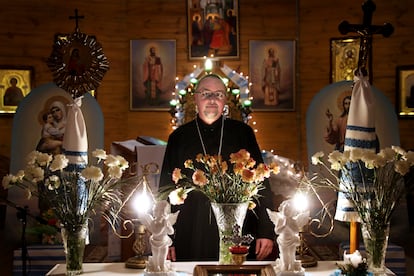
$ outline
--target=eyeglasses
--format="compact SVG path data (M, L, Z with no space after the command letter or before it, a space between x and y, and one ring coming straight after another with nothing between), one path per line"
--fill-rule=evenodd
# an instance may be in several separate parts
M201 91L197 91L194 93L200 94L200 95L203 100L213 98L220 100L225 99L226 95L225 91L219 90L215 91L203 90Z

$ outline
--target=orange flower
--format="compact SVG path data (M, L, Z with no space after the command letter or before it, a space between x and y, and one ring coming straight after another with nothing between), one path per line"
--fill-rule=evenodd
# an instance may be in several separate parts
M206 185L208 182L208 180L204 172L204 171L198 169L193 173L192 178L193 182L195 185L202 186Z
M181 173L181 169L179 168L175 168L172 174L172 179L175 184L177 184L180 179L183 179L183 177Z
M187 168L191 168L189 169L193 168L193 161L190 159L186 160L184 163L184 167Z
M233 163L243 163L248 160L249 160L250 156L250 153L244 149L242 149L238 151L238 152L230 154L230 162Z
M244 167L242 163L238 163L234 164L233 170L236 175L241 175L244 169Z
M262 163L257 166L256 173L257 181L264 181L264 179L270 177L271 170L270 170L268 166Z
M221 168L222 174L225 174L226 173L228 169L228 165L226 161L223 161L221 164Z
M251 183L255 180L255 172L251 170L245 169L242 172L242 181L246 182Z
M280 172L280 168L277 163L273 162L269 165L270 170L275 174L278 174Z

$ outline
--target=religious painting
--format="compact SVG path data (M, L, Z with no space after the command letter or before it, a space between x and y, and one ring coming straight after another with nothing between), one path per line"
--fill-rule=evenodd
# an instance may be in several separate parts
M252 106L254 110L271 111L291 111L295 110L296 70L295 62L296 44L294 40L251 40L249 43L249 77L251 85L250 88L250 95L253 99Z
M205 57L211 57L231 59L239 58L239 5L238 0L218 1L187 0L187 21L189 57L190 60L201 59Z
M397 113L400 118L405 117L409 117L414 118L414 65L404 65L402 66L398 66L396 70L396 88L397 94L396 92L397 98Z
M130 110L167 110L175 88L176 68L176 40L132 40L130 44L130 71L131 75L130 79L131 83L130 88Z
M94 36L85 34L80 32L75 32L71 34L56 34L54 43L51 54L47 61L47 65L53 74L53 79L54 83L72 95L73 98L79 97L86 93L96 95L96 91L109 67L109 63L104 53L101 45Z
M29 94L33 86L34 75L34 71L32 67L28 66L0 66L0 113L2 114L15 113L18 106L25 96Z
M360 37L343 37L341 38L332 38L330 41L330 50L331 48L330 57L331 61L330 80L331 83L345 80L352 81L354 77L354 74L358 67L359 54L360 46ZM369 53L368 56L368 60L366 66L367 72L371 80L371 73L370 75L371 67L371 58Z

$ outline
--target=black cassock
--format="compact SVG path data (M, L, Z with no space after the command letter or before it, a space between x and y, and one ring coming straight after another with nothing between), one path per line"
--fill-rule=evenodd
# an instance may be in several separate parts
M218 231L214 215L211 210L210 203L205 195L197 191L190 192L183 205L172 206L172 212L180 210L175 226L175 233L173 237L173 245L175 246L177 261L218 261L219 243ZM189 159L194 160L197 154L204 153L195 122L195 119L175 130L169 137L161 173L160 187L173 184L171 176L174 168L181 168L184 173L184 162ZM243 122L231 119L225 119L224 124L222 150L221 154L225 160L229 160L230 154L237 152L241 149L246 149L257 164L264 162L252 128ZM272 203L272 194L269 187L269 183L266 179L265 184L266 189L260 191L261 196L253 213L250 209L246 216L243 234L251 233L255 238L266 238L274 240L275 235L273 223L269 219L266 208L274 210ZM211 155L218 154L221 133L222 117L211 125L207 125L197 117L199 127L207 153ZM254 259L255 243L251 243L249 259Z

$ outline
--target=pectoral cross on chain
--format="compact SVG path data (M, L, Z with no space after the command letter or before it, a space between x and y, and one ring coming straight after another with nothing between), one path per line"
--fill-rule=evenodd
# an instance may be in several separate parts
M351 24L347 21L342 21L338 27L340 33L344 35L350 32L356 33L361 37L360 46L359 56L358 63L358 67L355 74L359 74L361 73L365 76L367 76L367 64L368 58L371 54L372 38L373 34L381 34L385 37L389 37L393 33L394 29L390 23L384 23L384 25L372 25L372 17L375 10L376 6L374 2L370 0L366 0L362 5L363 15L363 24ZM369 74L372 74L370 69ZM372 79L371 77L368 79Z
M79 27L78 22L79 24L79 19L84 19L84 16L79 16L78 13L78 9L75 9L75 16L69 16L69 18L70 20L75 19L76 25L75 32L78 32L79 31Z

